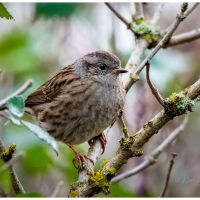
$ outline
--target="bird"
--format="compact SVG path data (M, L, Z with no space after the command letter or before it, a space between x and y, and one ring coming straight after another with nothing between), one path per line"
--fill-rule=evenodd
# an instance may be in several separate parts
M28 96L25 102L25 106L28 111L36 120L39 126L57 140L65 143L73 150L76 156L73 160L75 166L77 159L80 166L88 159L92 161L88 156L78 151L75 145L81 144L81 143L93 141L94 137L100 139L103 150L105 149L106 141L103 131L117 119L119 110L120 112L123 108L125 99L125 92L119 75L128 71L121 67L121 63L118 57L115 55L106 51L96 51L87 54L76 60L71 64L63 68L54 76L39 87Z

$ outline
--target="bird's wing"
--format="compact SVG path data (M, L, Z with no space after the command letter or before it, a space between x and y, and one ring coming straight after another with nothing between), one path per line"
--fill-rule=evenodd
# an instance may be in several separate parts
M42 104L51 102L54 99L59 95L61 94L62 90L64 85L68 84L72 81L77 78L81 78L76 74L74 73L74 69L73 65L71 65L69 66L64 68L52 78L46 82L37 89L31 94L28 96L25 102L25 104L28 108L29 107Z

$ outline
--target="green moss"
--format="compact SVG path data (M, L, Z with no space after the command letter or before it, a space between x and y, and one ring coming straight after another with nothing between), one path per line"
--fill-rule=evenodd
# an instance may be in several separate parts
M152 47L156 45L158 41L161 37L161 33L160 30L156 29L154 25L153 25L145 18L136 18L134 22L131 25L131 26L135 33L137 38L142 38L146 40L150 45L150 47Z
M126 136L128 133L128 128L126 127L123 128L123 132Z
M103 162L103 166L104 168L109 161L108 159L104 159Z
M108 173L113 176L115 175L116 171L117 170L113 167L111 167L108 169Z
M133 143L135 141L134 136L129 136L131 137L123 138L120 140L120 143L122 150L129 150Z
M185 91L178 93L172 93L164 102L166 106L165 105L166 112L168 112L170 114L175 116L183 114L187 112L188 111L192 111L192 108L194 104L194 101L189 98L190 97L184 96L187 94L188 90L185 90Z
M78 190L70 190L69 196L72 197L78 197L79 193Z
M126 151L127 154L129 152L130 153L132 157L138 157L142 155L143 155L143 150L139 148L135 149L137 148L133 149L134 141L135 141L135 137L138 135L133 135L135 136L130 136L126 138L122 138L120 141L120 143L122 151Z
M2 159L6 162L10 160L13 156L16 150L16 145L15 144L11 144L9 147L4 150L1 156L1 160Z
M73 183L69 186L71 186L70 189L69 193L69 197L79 197L79 193L78 188L81 188L83 185L83 183L77 182L75 183Z
M105 173L101 170L97 170L97 171L92 173L89 178L89 183L91 187L95 189L100 190L105 194L109 194L110 190L109 189L111 184L110 183L108 180L108 174L111 175L109 171L108 172L107 174ZM114 168L112 169L111 170L112 175L115 175L113 174L114 172Z

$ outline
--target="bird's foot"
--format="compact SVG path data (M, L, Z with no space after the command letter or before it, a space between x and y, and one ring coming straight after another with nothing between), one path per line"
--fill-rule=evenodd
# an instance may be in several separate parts
M100 140L100 142L102 146L102 151L103 149L102 154L104 153L107 141L104 133L103 132L101 133L97 136L93 138L88 142L90 146L94 141L96 139Z
M76 155L73 159L73 163L76 168L79 169L87 168L87 160L91 161L94 166L94 161L89 157L86 155L79 152L80 153L76 153Z
M67 144L74 152L75 153L75 157L73 159L73 163L75 168L80 169L81 169L87 168L87 162L88 160L92 162L94 166L94 162L91 158L84 154L78 151L74 145L68 144Z

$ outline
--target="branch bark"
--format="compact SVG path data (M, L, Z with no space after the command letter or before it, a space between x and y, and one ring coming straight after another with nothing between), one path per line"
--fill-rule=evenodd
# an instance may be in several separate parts
M187 32L173 36L167 45L167 47L169 47L179 45L185 43L192 42L190 41L196 40L200 38L200 28L198 28L198 29Z
M145 157L144 161L140 164L131 170L125 172L115 177L111 180L111 183L116 183L120 181L135 175L139 173L147 168L152 165L155 164L158 158L163 151L182 133L186 126L188 119L188 117L187 116L181 125L179 126L165 139L152 153Z

